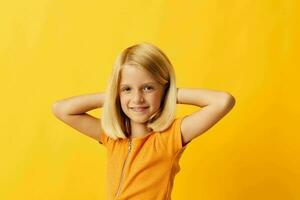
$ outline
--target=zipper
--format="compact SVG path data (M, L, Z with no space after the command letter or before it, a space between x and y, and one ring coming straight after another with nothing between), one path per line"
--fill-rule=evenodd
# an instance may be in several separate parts
M116 197L120 196L119 195L121 182L123 177L123 173L124 167L126 163L128 156L131 150L132 143L131 138L129 140L128 151L125 161L123 163L121 175L120 181L118 187L117 194L116 192Z

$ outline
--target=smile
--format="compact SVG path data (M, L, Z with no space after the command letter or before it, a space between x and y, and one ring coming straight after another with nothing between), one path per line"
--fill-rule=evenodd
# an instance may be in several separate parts
M142 112L148 109L148 107L135 107L131 108L134 112Z

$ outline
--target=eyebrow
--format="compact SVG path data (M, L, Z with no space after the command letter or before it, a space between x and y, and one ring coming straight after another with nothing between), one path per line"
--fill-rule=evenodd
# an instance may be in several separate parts
M141 85L155 84L155 82L148 82ZM119 86L130 86L130 84L122 84Z

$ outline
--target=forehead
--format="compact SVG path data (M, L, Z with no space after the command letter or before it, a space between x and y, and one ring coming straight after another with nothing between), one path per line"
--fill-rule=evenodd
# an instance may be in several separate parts
M145 70L139 68L134 66L128 65L126 65L120 72L120 85L131 85L148 84L152 83L154 84L158 82L153 78L151 74Z

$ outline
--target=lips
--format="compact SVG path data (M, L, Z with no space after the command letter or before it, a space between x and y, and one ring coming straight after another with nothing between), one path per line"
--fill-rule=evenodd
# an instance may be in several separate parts
M149 107L131 107L132 110L137 111L143 111L147 109Z

